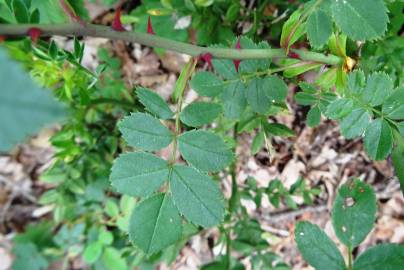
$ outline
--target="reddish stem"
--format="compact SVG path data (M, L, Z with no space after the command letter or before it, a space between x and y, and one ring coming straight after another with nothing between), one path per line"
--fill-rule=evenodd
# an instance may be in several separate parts
M201 55L200 56L199 58L208 63L209 67L212 67L212 54L208 53L205 53Z
M288 57L296 59L300 59L300 55L294 52L290 51L288 53Z

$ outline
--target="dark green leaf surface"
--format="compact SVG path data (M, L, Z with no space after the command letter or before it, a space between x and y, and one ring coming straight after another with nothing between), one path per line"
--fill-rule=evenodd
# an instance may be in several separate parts
M401 144L397 145L394 149L392 153L392 162L395 169L395 172L400 182L400 186L403 196L404 194L404 148L404 144L402 141Z
M327 107L327 111L326 114L329 118L334 120L343 118L344 117L348 114L350 113L353 108L354 104L352 100L344 98L341 98L334 101Z
M315 48L319 48L326 44L328 40L332 33L332 23L329 15L320 9L319 9L310 14L307 21L307 33L309 41L311 46Z
M274 136L289 137L294 136L295 134L295 132L286 126L282 124L278 123L264 123L264 130L269 134Z
M383 36L387 28L388 19L386 7L383 0L334 0L331 7L334 20L343 33L354 40L372 40Z
M129 227L129 236L134 245L135 245L141 249L147 254L151 254L159 251L173 244L181 237L182 229L181 219L177 209L174 205L171 196L168 194L159 193L150 197L141 202L134 210L131 217Z
M321 112L318 106L313 106L309 111L307 115L307 123L309 127L314 127L319 125L321 120Z
M220 79L214 74L210 72L203 72L203 71L195 74L190 82L191 87L200 95L203 96L214 97L220 94L223 90L223 81Z
M185 132L178 138L179 144L179 150L184 159L193 166L203 171L210 171L214 172L222 170L228 165L229 165L233 158L233 154L227 146L221 137L211 132L199 130Z
M212 59L212 64L216 73L220 75L223 79L230 80L234 80L239 78L239 76L235 68L233 61L228 59Z
M65 117L65 111L63 106L56 101L51 95L50 91L43 90L35 84L21 66L9 59L4 50L0 50L0 80L1 84L0 99L0 121L2 124L0 135L0 151L8 151L16 144L21 142L29 136L34 134L47 125L55 123Z
M354 261L353 268L355 270L398 270L403 268L404 264L404 245L392 244L382 244L371 248L360 254L358 258Z
M198 171L193 168L181 165L177 165L173 167L170 182L170 189L172 193L174 203L182 215L188 220L195 224L205 227L210 227L218 224L223 220L224 214L224 200L221 192L216 183L206 175Z
M374 224L376 216L376 197L372 187L356 179L351 183L342 185L339 190L333 206L332 217L333 226L336 234L340 241L352 249L360 244L371 230Z
M374 160L383 160L390 154L393 144L393 136L391 127L387 121L379 118L373 121L366 129L364 139L364 143L365 149L369 156Z
M158 189L164 181L168 179L168 165L166 161L152 154L141 152L137 152L133 153L121 154L115 161L112 168L110 177L111 185L120 193L132 196L147 196Z
M46 259L39 251L36 245L30 242L26 243L16 243L13 248L13 252L16 257L13 263L12 268L14 270L28 270L26 269L35 270L44 270L48 268L48 263Z
M246 108L247 102L245 95L246 90L244 84L240 81L234 81L236 82L231 82L226 85L223 92L221 99L223 103L223 108L225 117L232 119L237 119L241 117Z
M402 87L397 89L391 94L383 105L383 113L387 115L387 117L388 117L395 120L404 120L404 87Z
M185 124L192 127L198 127L212 122L219 116L222 111L221 105L215 103L201 102L194 102L189 105L181 112L180 117L181 121Z
M169 145L173 138L173 134L157 119L150 115L145 113L132 113L131 115L124 118L118 124L119 129L127 143L132 146L144 150L149 151L153 151L158 150Z
M350 139L361 136L364 132L369 124L371 120L371 117L368 111L362 108L354 108L349 114L342 119L340 125L342 134L348 139Z
M168 119L172 117L173 113L166 102L156 93L146 88L138 88L136 92L140 102L145 106L148 111L157 117L161 119Z
M265 70L269 68L271 62L269 57L268 59L256 60L242 60L239 66L239 72L242 73L251 73L255 72L259 70ZM270 47L268 43L267 42L263 42L256 44L250 39L247 37L243 36L239 38L241 49L269 49Z
M317 270L345 270L345 263L343 258L340 252L336 246L326 234L316 225L312 224L308 222L299 222L295 229L295 239L297 243L299 250L306 261Z
M373 73L367 78L367 82L362 95L364 101L368 103L373 106L377 106L382 104L391 93L393 88L393 82L387 74L383 73Z

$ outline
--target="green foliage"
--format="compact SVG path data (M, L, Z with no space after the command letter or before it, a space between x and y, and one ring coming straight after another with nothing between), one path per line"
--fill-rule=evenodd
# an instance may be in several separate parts
M146 253L154 253L163 249L169 246L180 238L182 230L181 219L177 209L174 205L171 196L168 194L159 193L148 198L141 202L135 209L130 220L129 231L129 236L132 242Z
M338 238L348 249L349 254L348 269L398 269L404 261L402 254L403 246L394 244L384 244L378 245L367 250L361 254L352 262L352 250L364 240L373 227L376 216L376 198L372 187L359 180L355 179L350 182L341 186L333 206L332 217L334 230ZM317 269L347 269L345 262L340 252L331 240L319 227L308 222L299 222L296 227L295 232L295 237L298 247L304 258L310 265Z
M352 249L360 244L365 238L372 228L376 217L376 197L371 187L358 180L354 180L352 183L343 185L339 190L334 203L332 215L333 226L336 233L341 242L352 250Z
M2 64L0 68L0 80L3 85L3 89L0 94L0 121L6 126L0 136L0 150L7 151L11 149L16 143L20 143L28 136L34 134L47 125L53 124L65 117L65 111L62 105L58 103L50 94L49 91L42 89L32 81L22 68L22 67L10 59L6 54L4 50L0 50L0 60Z
M138 88L137 91L137 95L140 101L150 113L154 114L157 117L161 119L168 119L172 117L173 113L167 104L159 95L152 91L146 88Z
M332 22L327 14L323 10L319 9L310 14L307 21L307 35L311 46L315 48L319 48L327 43L332 33Z
M203 125L208 124L212 122L219 116L222 111L222 108L220 104L211 103L203 102L195 102L190 104L184 108L180 115L181 122L191 127L199 127Z
M161 124L159 120L148 114L142 113L134 113L120 121L118 125L121 132L123 136L129 145L134 147L148 151L153 151L158 150L169 145L173 138L173 135L168 128Z

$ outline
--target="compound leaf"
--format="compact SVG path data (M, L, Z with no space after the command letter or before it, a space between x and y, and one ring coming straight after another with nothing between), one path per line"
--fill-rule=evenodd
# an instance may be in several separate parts
M387 74L383 73L372 73L367 79L366 85L363 91L362 99L368 103L373 106L377 106L382 104L386 99L392 91L393 87L393 82Z
M379 269L388 270L394 270L401 269L404 264L404 245L394 244L381 244L374 247L370 248L358 256L354 262L353 267L354 270L381 270Z
M370 186L356 179L351 183L342 185L338 192L337 196L334 202L332 214L332 221L335 232L337 236L343 244L352 249L360 244L371 230L373 227L376 216L376 197L374 191Z
M156 156L149 153L139 152L121 154L115 161L112 168L110 177L111 185L120 193L132 196L147 196L159 188L166 179L168 179L168 165L166 161Z
M343 118L344 117L351 112L354 106L353 100L344 98L341 98L336 100L329 104L327 108L326 114L329 118L334 120Z
M138 88L137 91L137 95L139 99L140 102L146 107L147 111L148 111L157 117L161 119L168 119L172 117L173 113L166 102L156 93L146 88Z
M318 9L309 15L307 22L307 35L311 46L315 48L319 48L326 44L328 40L332 33L332 23L329 16L321 9Z
M316 225L312 224L308 222L299 222L295 229L295 239L297 243L299 251L300 251L304 259L312 266L316 269L339 270L345 269L345 263L343 258L340 252L333 241Z
M191 87L200 95L203 96L214 97L220 94L223 90L223 81L220 79L214 74L210 72L206 72L202 71L195 74L190 82Z
M383 0L334 0L331 7L334 20L343 33L354 40L373 40L383 36L387 28L388 19L386 7Z
M224 200L221 192L216 183L209 177L193 168L181 165L175 165L173 169L170 180L170 189L172 193L174 203L182 215L195 224L205 227L210 227L218 224L223 220L224 212Z
M185 124L192 127L198 127L210 123L219 116L222 111L221 105L213 103L203 102L194 102L186 107L181 113L180 116L181 121Z
M179 144L179 150L184 159L194 167L203 171L210 171L214 172L219 171L229 165L233 158L233 155L231 151L220 136L210 132L201 130L195 130L184 133L178 138Z
M118 127L127 143L132 146L144 150L149 151L153 151L158 150L169 145L173 138L173 134L157 119L150 115L145 113L132 113L131 115L126 117L119 122Z
M374 160L383 160L390 154L393 144L393 135L392 130L388 122L385 120L378 118L371 123L367 128L365 132L364 143L365 149L369 156Z
M181 218L176 207L173 203L171 196L168 194L159 193L150 197L141 202L134 210L130 219L129 230L129 237L133 243L147 254L151 254L159 251L173 244L181 237L182 229Z

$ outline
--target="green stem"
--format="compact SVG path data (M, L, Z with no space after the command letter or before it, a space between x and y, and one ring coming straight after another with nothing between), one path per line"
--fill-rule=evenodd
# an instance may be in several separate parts
M196 64L197 62L195 58L192 58L187 64L184 69L180 76L179 81L183 81L183 83L179 84L180 90L179 89L179 94L177 102L176 114L175 119L175 135L173 143L173 149L170 161L171 166L175 163L176 159L177 146L178 136L180 135L181 131L180 114L182 109L183 97L185 91L186 83L190 78L195 69Z
M34 27L41 29L41 36L51 36L55 35L64 36L85 36L98 37L116 40L120 40L142 44L147 46L161 48L189 55L196 57L205 53L210 53L213 58L238 59L255 59L278 58L286 58L288 57L284 49L244 49L240 50L236 49L203 47L176 41L153 35L128 31L122 32L118 32L109 27L105 26L90 24L66 23L68 24L0 24L0 35L15 37L26 36L29 29ZM297 53L302 60L320 62L325 64L334 65L342 63L343 59L337 56L291 49L293 52Z
M352 270L353 269L352 266L352 248L349 247L348 250L348 270Z

